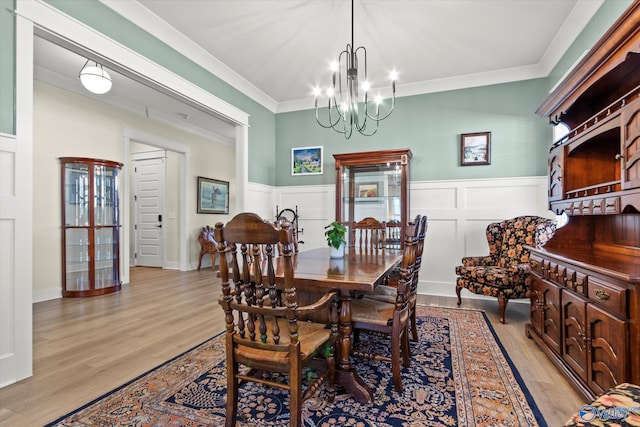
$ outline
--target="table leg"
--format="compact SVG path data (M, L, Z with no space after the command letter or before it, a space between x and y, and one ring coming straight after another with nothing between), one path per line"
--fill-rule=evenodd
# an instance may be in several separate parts
M363 381L352 366L350 356L352 345L352 340L351 335L352 331L351 318L351 296L349 290L341 290L341 301L339 321L338 358L339 357L336 373L336 379L337 383L342 385L356 400L362 403L369 403L372 399L373 393L369 386Z

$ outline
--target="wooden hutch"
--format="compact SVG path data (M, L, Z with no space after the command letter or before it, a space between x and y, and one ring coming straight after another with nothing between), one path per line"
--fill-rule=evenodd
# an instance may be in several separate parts
M549 157L549 207L558 214L565 212L570 219L542 249L532 249L531 317L526 332L588 400L622 382L640 383L640 24L640 0L636 0L557 87L536 112L554 124L563 122L571 129L568 135L553 144Z

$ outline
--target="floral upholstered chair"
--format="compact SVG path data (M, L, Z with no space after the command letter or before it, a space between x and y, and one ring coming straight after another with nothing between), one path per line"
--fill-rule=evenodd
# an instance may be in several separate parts
M463 257L461 266L456 266L456 273L458 277L456 282L457 304L461 305L461 292L463 288L475 293L498 298L500 322L505 324L505 312L508 300L528 297L530 278L529 251L524 246L541 247L555 234L556 223L550 219L534 216L522 216L496 223L488 224L486 235L489 246L490 255L478 257Z
M622 383L602 394L594 401L584 406L565 423L563 427L611 427L640 426L640 386L629 383Z

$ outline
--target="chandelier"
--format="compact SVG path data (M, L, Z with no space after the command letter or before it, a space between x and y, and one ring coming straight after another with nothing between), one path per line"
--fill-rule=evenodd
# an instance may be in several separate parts
M392 89L391 105L386 113L381 115L382 96L378 95L374 97L373 106L369 100L371 85L367 77L367 55L365 46L355 48L354 39L354 0L351 0L351 44L347 44L345 49L339 54L338 61L331 63L332 80L330 85L326 88L325 93L328 100L325 123L321 122L318 100L322 95L322 89L318 87L314 88L316 120L319 125L325 128L331 128L344 135L346 139L350 138L354 130L365 136L371 136L377 132L379 123L390 115L395 105L395 86L397 75L395 70L391 71L389 75Z

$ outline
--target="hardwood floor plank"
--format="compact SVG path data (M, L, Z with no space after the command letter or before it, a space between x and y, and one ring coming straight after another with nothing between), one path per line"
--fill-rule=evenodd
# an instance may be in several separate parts
M33 305L34 376L0 390L0 425L10 427L43 425L92 400L204 341L224 329L223 313L217 302L220 282L211 269L186 272L139 267L131 269L131 283L117 293L87 298L67 298L38 303ZM528 320L528 304L510 303L507 309L507 325L498 324L496 301L470 299L463 296L463 307L485 310L497 334L535 399L543 415L550 425L560 425L584 403L578 395L534 343L524 335L524 325ZM419 295L419 303L455 307L455 298Z

